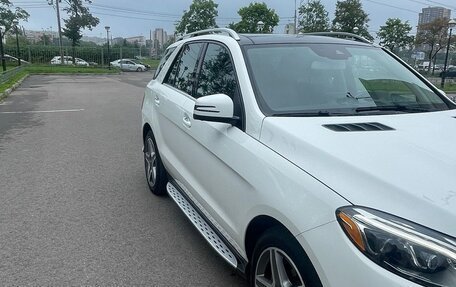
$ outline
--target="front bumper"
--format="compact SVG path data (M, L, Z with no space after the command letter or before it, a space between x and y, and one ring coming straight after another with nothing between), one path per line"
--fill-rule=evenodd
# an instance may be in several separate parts
M335 221L312 230L302 233L296 237L310 258L322 282L323 286L328 287L416 287L421 286L392 273L376 264L359 251L347 237L342 230L337 221Z

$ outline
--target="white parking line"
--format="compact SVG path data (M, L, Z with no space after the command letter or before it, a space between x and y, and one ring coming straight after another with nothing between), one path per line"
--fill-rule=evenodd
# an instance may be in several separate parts
M70 112L77 112L84 111L84 109L68 109L66 110L56 110L38 111L33 110L31 111L12 111L0 112L0 114L21 114L38 113L53 113Z

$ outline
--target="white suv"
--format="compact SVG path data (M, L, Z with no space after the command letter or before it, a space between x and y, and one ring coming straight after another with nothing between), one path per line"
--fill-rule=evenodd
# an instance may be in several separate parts
M157 195L169 194L214 249L231 265L249 277L252 286L326 286L337 287L456 286L456 105L431 84L393 54L354 35L343 33L323 33L308 35L239 35L230 29L213 29L189 34L168 48L152 81L148 84L142 106L142 122L146 176L151 192Z

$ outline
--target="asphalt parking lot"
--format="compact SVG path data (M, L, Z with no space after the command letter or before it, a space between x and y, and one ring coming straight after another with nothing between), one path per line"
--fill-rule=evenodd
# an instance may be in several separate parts
M247 285L210 247L191 225L170 198L153 196L148 190L144 176L141 147L140 106L146 84L153 75L150 73L125 73L112 76L31 76L0 105L0 285L17 286L121 285L170 286L243 286Z

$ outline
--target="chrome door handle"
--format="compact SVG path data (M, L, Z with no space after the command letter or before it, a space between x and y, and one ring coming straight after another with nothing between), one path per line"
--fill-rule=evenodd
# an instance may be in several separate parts
M159 106L160 104L160 100L158 96L156 95L155 94L154 101L156 106Z
M190 128L192 124L190 118L186 113L183 118L183 123L185 127Z

